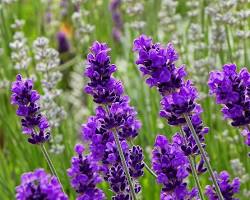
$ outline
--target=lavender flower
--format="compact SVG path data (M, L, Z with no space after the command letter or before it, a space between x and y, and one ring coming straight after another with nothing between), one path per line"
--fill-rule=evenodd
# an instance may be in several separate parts
M129 159L128 163L129 165L129 169L131 177L135 178L139 178L140 177L144 174L143 169L144 165L143 160L144 159L143 152L140 146L133 146L132 149L129 150Z
M12 83L12 87L11 90L12 94L11 99L11 103L18 106L17 113L16 111L17 115L21 117L21 121L23 130L23 133L28 135L29 137L28 142L32 143L33 144L38 144L46 142L49 138L50 134L48 130L49 128L49 124L45 116L43 116L40 112L40 108L38 102L40 96L36 90L33 90L33 82L30 80L23 80L21 75L19 73L16 77L16 81Z
M101 190L96 187L96 185L102 181L101 177L99 176L97 172L98 172L99 168L96 162L92 160L93 159L89 156L83 156L84 148L82 145L78 144L75 147L75 152L76 152L78 156L73 157L71 162L72 164L70 169L68 169L68 175L71 179L71 184L72 186L78 194L77 200L88 200L86 199L101 200L106 199L104 194Z
M43 76L42 79L44 95L43 94L41 103L48 119L51 127L58 127L61 121L65 118L66 114L63 107L58 105L56 101L56 97L60 96L61 90L57 89L56 87L58 83L62 78L62 74L57 70L55 70L59 65L60 61L59 57L59 53L54 49L48 47L49 41L46 37L40 37L35 40L33 44L37 70L41 72Z
M58 32L57 34L58 50L59 53L65 53L69 52L70 48L69 40L68 39L66 34L62 31Z
M163 97L161 101L162 109L160 112L160 116L165 118L168 119L168 123L171 125L177 125L181 123L185 123L185 119L181 116L184 114L191 114L197 105L195 102L195 100L198 96L196 88L193 87L191 82L187 81L178 91Z
M92 95L94 99L95 102L100 104L105 103L110 103L114 102L119 101L120 96L123 92L123 88L121 82L118 81L111 77L111 74L116 71L116 67L114 64L110 64L110 58L108 54L110 50L107 45L103 43L96 42L92 45L91 49L92 53L89 54L87 58L88 61L86 71L85 69L85 74L89 79L90 77L90 82L85 88L85 92Z
M210 90L210 94L215 94L217 103L224 105L222 111L225 118L232 120L232 126L247 126L250 122L250 111L249 107L250 103L248 89L250 86L250 74L246 68L241 69L239 73L236 72L236 68L237 68L235 64L227 64L223 66L223 72L215 71L210 73L210 77L208 83Z
M186 83L184 79L187 74L183 66L176 68L175 63L178 59L178 54L170 42L165 48L158 43L154 44L151 38L141 34L134 42L134 51L138 52L139 55L136 63L143 75L147 77L146 82L151 87L157 87L162 97L161 103L162 107L160 111L160 116L167 119L170 125L181 125L186 135L187 144L183 144L182 149L186 155L198 155L198 148L189 128L185 125L186 121L183 116L184 114L189 116L196 131L201 142L204 142L204 134L208 133L208 128L203 128L202 120L200 116L202 111L201 106L195 102L198 97L198 92L189 79Z
M123 24L121 17L121 13L119 9L119 8L121 5L122 1L120 0L111 0L110 3L109 8L112 14L112 18L114 26L113 25L112 34L114 39L118 42L122 41L121 40L121 36L122 32Z
M203 166L203 158L220 199L223 199L220 189L217 183L210 163L207 157L207 153L204 149L204 138L203 136L208 130L197 126L203 124L200 122L195 125L195 121L189 120L195 115L200 114L199 105L195 102L198 96L196 90L192 85L190 81L185 82L183 78L187 75L183 67L176 68L175 63L178 59L178 55L173 46L170 44L165 48L158 44L153 44L152 39L142 35L134 41L134 50L138 52L139 56L136 62L143 74L148 76L146 81L150 87L156 86L163 97L161 102L162 108L159 116L166 118L170 125L181 125L181 129L185 128L186 125L192 134L192 137L189 136L187 129L183 134L185 148L182 143L182 149L186 155L191 155L193 150L195 156L199 153L202 155L198 167L198 172L201 173L206 170ZM190 160L190 164L192 168L192 172L195 177L196 184L199 189L199 193L201 197L203 196L197 175L192 162ZM197 134L195 128L200 131ZM192 143L194 139L195 144Z
M183 66L178 68L175 67L175 62L178 58L178 55L171 43L168 44L167 47L162 47L159 43L153 44L152 39L142 34L139 38L135 39L134 44L134 51L138 52L139 56L136 62L144 76L147 76L146 83L151 87L156 86L162 95L170 93L181 87L183 79L186 75L186 73Z
M22 30L22 28L25 22L23 20L19 20L17 19L14 24L11 25L11 28L13 28L15 32L13 37L13 41L9 44L12 51L11 53L11 57L14 63L14 68L18 70L27 70L28 67L31 61L31 59L29 55L29 48L27 44L27 39L24 34Z
M140 123L136 118L137 113L134 108L129 106L129 97L123 95L123 88L122 83L111 76L116 70L116 66L111 63L109 53L110 50L105 43L94 42L91 48L90 47L91 52L87 57L87 67L84 74L91 80L85 88L85 92L93 96L93 101L99 104L96 110L96 116L90 117L87 124L82 126L82 132L83 138L89 142L90 153L93 158L101 163L101 167L100 172L104 175L104 179L109 183L114 193L113 199L125 199L136 198L135 195L140 191L141 187L137 182L138 178L144 174L142 170L144 166L142 150L138 147L132 147L130 150L126 140L131 140L137 136L140 127ZM117 177L116 173L119 173L121 177ZM122 178L123 175L126 179Z
M197 197L197 193L195 189L189 192L186 186L188 185L183 181L188 175L187 166L188 168L188 160L187 158L179 147L179 146L175 141L179 141L179 136L175 135L173 138L173 143L170 143L164 135L158 135L156 139L153 151L153 155L152 162L153 169L157 175L157 183L164 185L161 194L161 200L172 199L192 199Z
M128 186L128 182L127 182L125 174L123 169L121 165L117 165L112 167L111 168L109 172L109 176L108 181L112 190L116 195L112 197L112 200L129 200L130 198Z
M204 127L203 124L202 120L200 115L201 115L202 112L201 107L197 106L196 109L195 114L191 116L191 120L194 128L201 142L203 147L205 147L205 140L204 136L208 133L209 129L208 127ZM197 155L200 153L196 143L191 132L191 131L188 126L185 126L184 125L183 130L185 133L187 138L188 144L187 146L183 145L182 148L186 155Z
M19 200L42 199L51 200L66 200L68 199L66 195L62 192L62 189L56 177L46 174L46 172L42 169L38 169L33 172L24 173L21 178L21 183L20 185L16 187L16 199Z
M230 182L230 177L228 173L229 172L223 171L217 176L218 183L222 193L225 200L239 200L236 198L234 198L234 195L239 192L240 185L240 181L239 178L235 178ZM206 195L208 196L209 200L218 200L218 197L213 187L209 185L207 186L206 187Z

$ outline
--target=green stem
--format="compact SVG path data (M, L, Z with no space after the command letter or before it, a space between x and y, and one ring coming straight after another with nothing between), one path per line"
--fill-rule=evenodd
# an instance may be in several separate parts
M209 160L207 156L207 154L203 148L200 142L199 137L198 137L191 121L189 117L185 114L184 113L184 117L191 132L198 147L202 157L203 158L205 162L209 173L215 188L216 192L218 196L219 200L224 200L224 199L218 184L213 171Z
M62 185L60 181L59 176L58 176L55 168L45 147L44 144L39 145L41 146L41 149L44 156L49 166L51 172L56 178L57 176L57 179L59 183L61 186L63 192L65 193Z
M200 198L202 199L200 200L205 200L205 198L202 191L201 185L199 180L198 175L196 171L195 164L193 157L190 154L188 157L191 168L192 174L196 183L196 185L198 189ZM180 131L182 136L183 136L186 147L187 146L187 142L184 131L183 131L181 127Z
M228 44L229 54L230 58L229 58L232 63L232 49L230 41L229 32L228 28L229 27L225 26L226 34L227 46Z
M157 176L153 170L144 162L143 162L145 167L149 173L155 177L156 179L157 177Z
M130 190L133 198L131 199L136 200L136 193L135 193L131 177L129 173L129 171L128 167L126 163L125 157L123 153L123 152L119 139L118 133L116 129L114 129L113 133L116 145L118 150L122 165L126 175L127 180L129 184Z

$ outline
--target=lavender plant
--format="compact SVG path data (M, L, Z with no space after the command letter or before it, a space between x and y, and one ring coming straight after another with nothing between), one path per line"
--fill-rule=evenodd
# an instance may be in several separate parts
M50 128L49 123L47 119L41 112L39 102L40 96L37 91L33 89L33 84L32 80L23 80L21 75L19 73L16 78L16 81L12 83L11 92L12 92L11 99L11 104L17 105L18 107L16 114L21 118L22 132L29 137L28 142L35 145L40 145L44 156L48 164L53 175L57 177L59 182L60 182L56 171L49 156L43 143L47 142L50 137Z
M85 74L90 80L90 81L85 88L85 92L89 94L93 97L93 101L100 105L96 108L96 116L89 117L87 124L82 125L82 132L83 138L89 142L89 147L91 156L102 165L101 172L113 191L114 195L112 199L116 200L121 199L136 199L136 193L140 192L141 188L137 180L141 176L143 175L143 168L144 166L142 149L138 146L129 147L128 142L137 136L140 127L140 123L136 118L136 111L129 104L129 97L123 95L123 88L122 83L111 76L116 70L116 66L110 63L110 58L108 54L110 50L105 43L94 42L91 48L91 52L87 57L88 62Z
M24 22L25 21L16 19L14 24L11 25L11 27L15 32L13 37L13 41L10 43L10 47L12 51L11 53L11 57L14 64L14 68L19 71L22 70L24 70L28 75L27 71L27 68L29 65L31 61L31 59L29 55L29 48L27 44L27 40L25 37L23 31L22 33L22 28L24 24Z
M112 14L113 25L112 34L115 41L120 42L121 42L121 38L123 26L122 18L120 8L122 1L120 0L111 0L110 3L109 8Z
M72 20L75 30L75 36L79 42L83 45L89 41L91 33L94 31L95 27L94 25L88 23L87 20L87 16L89 15L89 11L88 10L84 8L84 4L82 0L72 0L72 2L75 6L75 11L72 15Z
M60 95L61 91L60 90L56 88L56 86L61 79L62 78L62 74L57 70L55 70L58 66L60 62L59 56L58 52L54 49L48 47L49 41L48 39L44 37L40 37L35 40L33 44L36 63L36 67L37 71L41 72L43 76L42 81L43 86L44 94L42 97L42 106L49 120L51 128L52 127L58 127L62 119L63 120L64 119L66 114L63 108L63 107L58 106L56 102L56 97Z
M67 200L68 198L66 194L63 191L56 177L50 175L45 173L44 169L37 169L33 172L24 173L21 178L21 183L20 185L16 187L16 199L19 200L42 199L53 200Z
M189 79L186 83L184 80L186 73L183 66L176 68L175 66L175 62L179 57L172 44L168 44L167 47L162 47L159 43L153 44L151 38L142 35L134 41L134 51L138 52L139 56L136 62L144 76L147 76L146 83L151 87L157 87L162 97L161 103L162 109L160 112L160 116L167 119L169 125L181 126L181 129L190 131L190 133L182 136L187 140L187 145L182 148L187 155L201 154L200 164L205 163L216 189L219 199L223 199L220 189L213 172L206 152L204 149L205 146L204 141L204 136L207 132L206 128L203 132L201 117L200 119L201 107L195 102L198 96L199 95ZM200 197L203 198L200 186L197 179L195 179L199 189ZM196 170L191 171L196 178L197 176ZM192 165L191 161L189 165ZM197 122L198 117L198 124Z
M237 66L234 64L227 64L223 66L223 71L215 71L211 72L209 78L208 85L210 89L210 93L216 95L216 102L223 105L222 112L225 118L231 120L231 125L235 127L239 127L243 128L242 134L245 138L245 141L248 146L250 146L249 140L250 136L250 129L249 125L250 121L249 102L250 104L249 97L250 78L250 74L246 68L242 68L238 74L237 71Z
M125 0L124 2L125 10L128 16L130 16L130 21L127 22L129 27L136 30L141 31L145 27L146 23L143 19L142 16L143 11L144 13L144 1L142 0L137 1L133 0Z
M224 171L223 171L218 175L217 173L216 176L217 180L222 192L223 196L225 199L238 200L237 198L234 198L234 195L239 192L240 185L240 181L239 178L234 178L230 184L230 178L228 172ZM209 200L215 200L219 199L219 198L215 190L213 185L213 187L209 185L210 186L206 186L206 195L207 195Z
M86 199L101 200L106 199L104 194L101 189L96 188L96 184L100 183L102 180L98 173L97 172L99 171L99 167L96 161L90 156L83 156L84 148L81 144L77 144L75 147L75 151L77 154L77 156L73 157L71 163L72 164L71 168L67 171L69 176L71 180L71 184L75 191L79 194L77 198L79 200Z
M152 163L153 169L157 175L157 181L159 184L163 184L163 186L160 197L161 200L170 199L181 199L186 200L190 199L198 198L197 190L195 188L188 192L187 184L184 180L188 175L187 169L189 164L188 160L184 153L181 149L179 143L182 139L180 135L177 134L172 137L172 143L169 142L166 137L162 135L158 135L155 142L154 148L152 152L153 154Z

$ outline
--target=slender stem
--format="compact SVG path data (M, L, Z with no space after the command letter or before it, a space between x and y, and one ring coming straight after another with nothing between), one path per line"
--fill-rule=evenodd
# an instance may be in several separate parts
M226 34L226 38L229 51L229 55L230 57L229 59L232 63L232 48L230 42L229 31L227 26L225 26Z
M135 193L131 177L129 173L129 171L128 167L126 163L125 157L123 153L123 152L119 139L118 133L116 129L114 129L113 133L114 137L117 147L121 161L122 165L126 175L127 180L129 184L130 189L133 199L134 200L136 200L136 193Z
M198 175L196 171L195 164L193 157L190 154L188 157L191 168L192 174L196 183L196 185L198 189L200 198L202 199L200 200L205 200L205 198L202 191L201 185L199 180ZM183 136L186 147L187 146L187 142L184 131L183 132L182 128L180 128L181 135Z
M191 121L189 117L185 114L184 113L184 117L186 121L189 128L190 129L193 136L198 147L200 152L201 152L201 156L202 156L205 162L209 173L215 188L216 192L218 196L219 200L224 200L223 196L220 189L214 174L210 163L208 158L206 154L207 154L203 148L200 142L199 137L198 137Z
M46 160L49 166L51 172L56 178L57 176L57 179L59 183L61 186L63 192L65 193L62 185L60 181L59 176L58 176L55 168L45 147L42 143L40 146L41 146L41 149Z
M157 178L157 176L153 170L143 161L145 167L148 172L156 178Z

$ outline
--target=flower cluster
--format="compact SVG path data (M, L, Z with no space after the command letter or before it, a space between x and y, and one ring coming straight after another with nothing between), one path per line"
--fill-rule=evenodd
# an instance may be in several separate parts
M43 88L44 94L42 97L42 104L51 126L52 127L57 127L59 126L61 121L64 119L66 114L63 108L57 104L56 99L60 94L61 92L60 90L56 88L58 83L61 79L62 78L62 74L57 70L55 70L58 66L60 62L59 56L58 52L54 49L53 48L49 48L49 40L44 37L40 37L35 40L33 44L37 70L41 72L43 76L42 81L44 87Z
M110 3L109 8L112 14L112 18L114 26L113 25L112 34L115 41L119 42L121 41L121 37L123 25L121 14L121 11L119 9L121 5L122 1L120 0L114 0L110 1Z
M187 166L188 168L188 160L180 148L179 143L181 138L178 134L173 137L173 141L171 144L164 135L158 135L156 139L153 151L153 155L152 162L153 169L157 175L157 182L163 185L161 196L160 200L171 199L192 199L197 197L197 193L196 189L191 190L193 191L188 191L187 186L184 180L188 175Z
M230 178L228 172L224 171L222 171L217 177L218 183L221 190L223 196L225 200L239 200L236 198L234 198L234 195L239 192L240 186L240 182L239 178L234 178L230 184ZM207 186L206 187L206 192L205 192L209 199L210 200L218 200L218 197L213 187L209 185Z
M27 70L27 68L29 65L31 61L31 59L29 55L29 48L27 44L27 38L25 38L23 31L22 33L22 28L24 24L24 21L22 20L15 20L15 23L10 26L14 29L15 33L13 37L13 41L10 43L10 47L12 51L11 53L11 57L14 63L14 65L15 69L20 70L24 69Z
M116 71L116 67L115 65L110 63L110 57L108 54L110 50L106 44L104 43L100 43L96 42L92 45L91 50L91 52L88 56L87 61L88 59L87 66L87 67L85 71L85 75L90 79L90 83L85 87L85 92L92 95L94 99L95 102L99 104L106 104L119 101L120 97L123 92L123 88L122 83L118 81L111 77L111 74Z
M133 190L137 193L141 190L139 183L137 183L137 179L143 175L143 169L144 165L143 160L144 156L142 150L139 146L134 146L130 149L127 141L136 137L140 128L140 123L136 118L137 113L134 108L129 105L129 97L123 95L123 87L121 82L112 77L112 73L116 71L116 66L111 63L109 52L110 50L105 43L94 42L90 49L91 51L87 57L87 67L84 74L90 79L90 81L85 88L85 92L93 96L93 101L100 105L96 109L96 115L89 118L87 123L82 126L82 133L83 139L89 141L90 156L100 164L100 172L108 183L115 194L112 198L115 200L127 199L131 199L131 189L128 183L129 181L124 169L117 145L115 141L114 134L118 135L125 161L134 186Z
M62 189L56 177L46 174L46 172L42 169L38 169L33 172L24 173L21 178L21 183L20 185L16 187L16 199L19 200L42 199L51 200L66 200L68 199L66 195L62 192Z
M168 44L166 48L157 43L155 45L152 41L152 39L144 35L142 35L134 41L134 51L138 52L139 56L136 62L144 76L147 76L147 81L146 79L147 84L151 87L155 86L163 96L166 94L171 93L177 89L180 88L183 81L183 79L186 75L186 73L183 66L178 68L175 67L175 63L178 59L178 55L171 43Z
M136 30L140 31L145 27L146 23L143 18L144 7L144 3L146 3L142 0L124 0L124 4L126 9L125 10L130 19L129 18L128 24L131 28Z
M186 81L184 79L187 74L183 66L179 67L175 67L175 63L178 59L178 54L171 43L164 47L158 43L154 44L151 39L143 34L134 41L134 51L138 52L139 55L136 63L143 75L147 77L146 82L151 87L157 87L162 97L161 103L162 107L160 112L160 116L167 119L170 125L182 125L183 129L186 134L187 145L183 144L182 148L187 156L191 154L196 155L199 151L190 130L185 124L186 121L183 116L185 114L189 116L201 142L204 142L204 134L208 133L208 128L203 128L202 120L200 116L202 112L200 105L195 102L198 97L198 94L196 89L190 80Z
M250 74L246 68L241 69L241 70L238 74L236 70L237 68L235 64L227 64L223 66L223 72L217 71L211 72L208 83L210 90L210 94L215 94L216 98L216 102L224 106L222 110L224 117L232 120L232 126L247 126L250 122L250 100L249 96L250 80Z
M71 163L71 168L67 170L69 176L71 180L71 184L72 186L78 194L77 200L81 200L90 199L97 200L101 200L106 199L104 194L101 190L96 187L96 185L102 181L101 177L99 176L97 172L98 172L99 168L96 162L89 156L83 156L84 148L82 145L78 144L75 147L75 151L77 154L77 156L73 157Z
M77 1L72 1L74 8L75 6L75 11L72 15L72 20L75 30L75 37L77 40L77 42L79 42L82 44L88 42L92 32L95 30L95 26L93 24L89 24L88 16L90 15L89 11L85 8L83 7L87 4L80 2L82 1L75 0Z
M17 75L16 80L12 85L11 90L12 94L11 99L11 103L15 105L19 105L16 114L22 118L21 120L23 131L23 133L29 135L29 137L28 141L33 144L36 144L43 143L48 140L50 136L50 132L48 131L49 127L49 124L45 116L43 116L40 112L40 108L38 100L40 99L40 96L36 90L33 90L33 82L30 80L23 80L21 74Z

